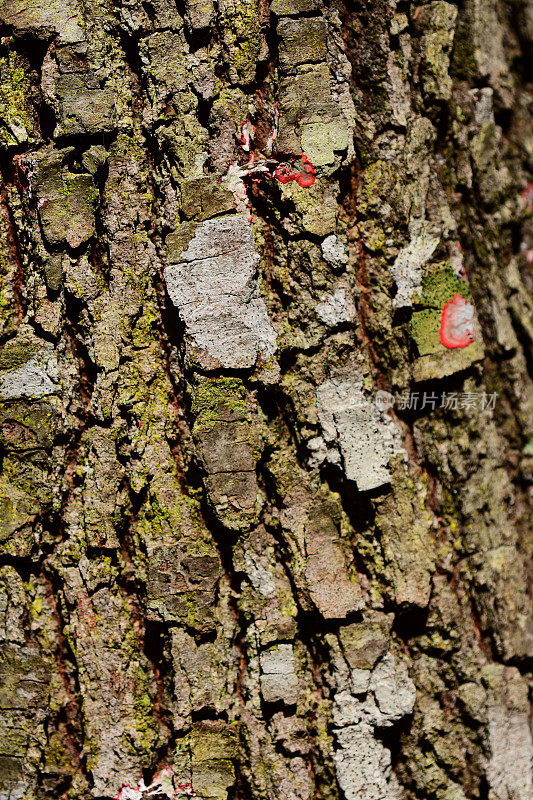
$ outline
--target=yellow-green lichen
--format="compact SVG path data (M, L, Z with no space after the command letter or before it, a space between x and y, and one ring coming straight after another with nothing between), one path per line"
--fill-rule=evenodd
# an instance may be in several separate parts
M195 387L192 400L192 412L196 418L195 428L200 426L204 429L209 429L221 421L224 410L234 419L242 418L246 413L246 390L242 381L236 378L219 378L201 382Z
M9 146L16 146L28 142L32 134L33 128L30 101L30 95L31 87L21 58L17 53L9 52L6 57L0 59L0 115L3 123L0 129L0 143Z
M230 59L230 75L233 83L248 84L255 80L256 68L261 52L262 38L260 13L257 0L225 0L223 15L227 23L223 26L226 47L228 47Z

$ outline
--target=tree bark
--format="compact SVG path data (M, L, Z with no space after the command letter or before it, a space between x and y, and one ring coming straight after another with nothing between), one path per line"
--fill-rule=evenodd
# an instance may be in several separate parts
M531 562L533 255L532 5L526 0L421 0L420 5L390 0L0 0L1 217L0 236L0 556L0 800L175 797L197 795L204 800L533 800Z

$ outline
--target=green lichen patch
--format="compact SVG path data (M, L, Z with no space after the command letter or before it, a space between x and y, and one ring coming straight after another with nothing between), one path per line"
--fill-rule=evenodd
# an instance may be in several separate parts
M449 54L453 43L455 23L457 15L457 8L453 5L442 0L438 0L421 7L422 11L418 16L416 22L426 31L421 39L421 46L425 70L423 78L425 91L440 99L449 99L451 95L452 82L448 73L449 67Z
M224 38L224 43L227 49L230 79L235 84L245 85L254 82L258 61L265 57L267 51L263 49L264 36L262 31L260 10L258 0L225 0L219 5L219 10Z
M465 299L471 302L471 295L468 285L454 271L451 266L445 263L441 263L426 272L422 280L422 288L420 294L413 297L413 304L441 310L445 304L457 293L461 294Z
M6 450L22 451L51 448L58 429L59 420L56 410L48 403L42 401L38 402L22 401L0 404L0 441Z
M302 228L307 232L322 237L335 233L338 207L336 200L336 188L334 184L323 181L315 181L311 187L301 187L294 181L280 186L284 202L289 199L295 210L289 217L290 221Z
M28 142L33 135L33 123L30 97L31 87L22 58L16 52L9 52L6 57L0 59L0 118L2 122L0 126L0 147L15 147Z
M15 328L17 315L17 307L14 298L14 287L16 280L17 266L13 259L8 257L9 249L9 241L7 237L7 231L8 221L3 211L0 211L0 298L0 333L4 335L12 333Z
M358 212L363 215L369 215L378 212L385 198L389 203L393 201L396 193L398 180L398 169L394 164L384 161L375 161L367 166L362 172L360 185L358 189L357 202Z
M4 554L20 557L30 555L33 543L33 535L32 526L35 519L40 510L40 505L34 497L16 486L4 477L0 477L0 551Z
M282 19L277 26L277 33L281 40L280 45L280 63L283 69L288 70L298 65L325 61L327 52L326 45L326 29L325 20L319 17L300 19Z
M418 351L421 356L433 353L440 343L439 333L441 316L441 310L434 308L428 308L414 313L411 324L411 331L413 338L417 343Z
M62 738L58 732L53 732L49 738L48 744L46 750L45 772L48 774L55 774L63 776L74 774L77 767L76 760L72 751L67 744Z
M192 177L198 173L198 159L204 157L208 146L208 134L194 113L181 114L164 125L160 125L155 132L162 148L166 149L182 175L188 177Z
M206 800L226 800L228 788L234 783L235 777L233 762L238 753L238 730L237 726L218 721L195 722L192 731L182 740L178 743L176 754L176 772L183 771L187 774L191 774L193 784L198 794Z
M67 168L66 163L73 153L73 148L58 150L47 148L30 161L35 174L30 178L30 187L36 194L40 218L45 238L52 245L62 244L66 241L70 246L76 248L88 241L95 232L94 212L99 199L99 194L91 175L72 172Z
M424 273L421 292L412 299L415 309L411 323L411 334L416 344L420 357L413 366L413 376L416 382L438 378L466 369L474 363L482 359L484 354L479 326L476 321L476 339L466 348L448 349L441 341L440 334L442 310L447 302L453 299L457 293L469 302L473 300L468 286L447 263L439 263Z
M165 243L168 263L178 263L182 252L186 250L189 243L193 238L197 227L197 223L192 221L187 221L177 226L166 238Z
M196 418L195 429L209 429L213 427L219 422L233 422L242 419L246 413L247 408L245 400L246 396L246 390L242 381L236 378L221 378L217 379L206 380L198 384L194 389L191 408L193 414Z
M78 247L88 241L95 233L94 220L94 210L98 201L98 193L91 176L74 174L65 172L62 177L62 181L52 188L48 187L48 196L42 197L43 204L40 210L40 216L46 238L52 244L57 244L66 240L71 247Z
M2 347L0 354L0 371L8 371L15 370L24 365L36 355L43 343L29 335L20 335L9 341Z

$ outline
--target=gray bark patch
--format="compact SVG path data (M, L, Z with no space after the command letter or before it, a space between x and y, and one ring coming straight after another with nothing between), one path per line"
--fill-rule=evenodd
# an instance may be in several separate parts
M165 268L165 279L169 295L186 327L186 336L201 366L207 369L220 368L252 368L259 358L264 362L276 351L276 334L269 320L265 303L260 297L255 268L260 256L255 252L252 226L243 214L207 220L199 225L186 251L182 253L180 263Z
M422 278L422 268L428 262L438 246L440 239L423 232L414 237L407 246L400 251L391 269L391 273L397 285L398 291L394 301L395 307L407 307L411 305L414 292L420 289Z
M318 415L327 447L326 454L327 460L336 463L342 462L345 474L348 479L356 482L360 491L367 491L389 483L390 477L388 466L391 455L401 450L399 432L391 419L363 394L361 381L333 379L322 384L317 391L317 403Z
M392 654L387 654L364 682L369 684L369 691L363 698L354 696L347 691L338 692L335 697L334 715L335 733L338 746L334 757L338 781L347 800L399 800L402 796L402 791L392 770L390 752L375 735L375 728L384 728L392 726L404 716L412 712L416 697L416 689L408 674L405 664L396 661ZM367 670L357 670L359 679ZM360 685L357 689L366 692L366 686Z
M38 398L56 393L59 389L58 382L58 369L57 360L54 353L45 350L33 357L17 369L7 371L0 375L0 399L7 400L24 397L29 398Z

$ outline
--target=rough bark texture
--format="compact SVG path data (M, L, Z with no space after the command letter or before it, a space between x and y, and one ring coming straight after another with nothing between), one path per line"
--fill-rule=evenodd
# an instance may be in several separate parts
M1 219L0 228L0 424L2 441L0 487L0 799L12 800L113 798L147 796L141 785L166 767L205 800L465 800L533 800L533 748L529 723L533 652L531 604L532 369L533 155L531 58L533 11L527 0L434 0L417 5L399 0L16 0L0 0ZM476 332L468 347L446 347L438 336L444 306ZM415 408L397 401L408 392L437 398ZM171 797L168 773L157 797ZM451 316L447 339L459 336Z

